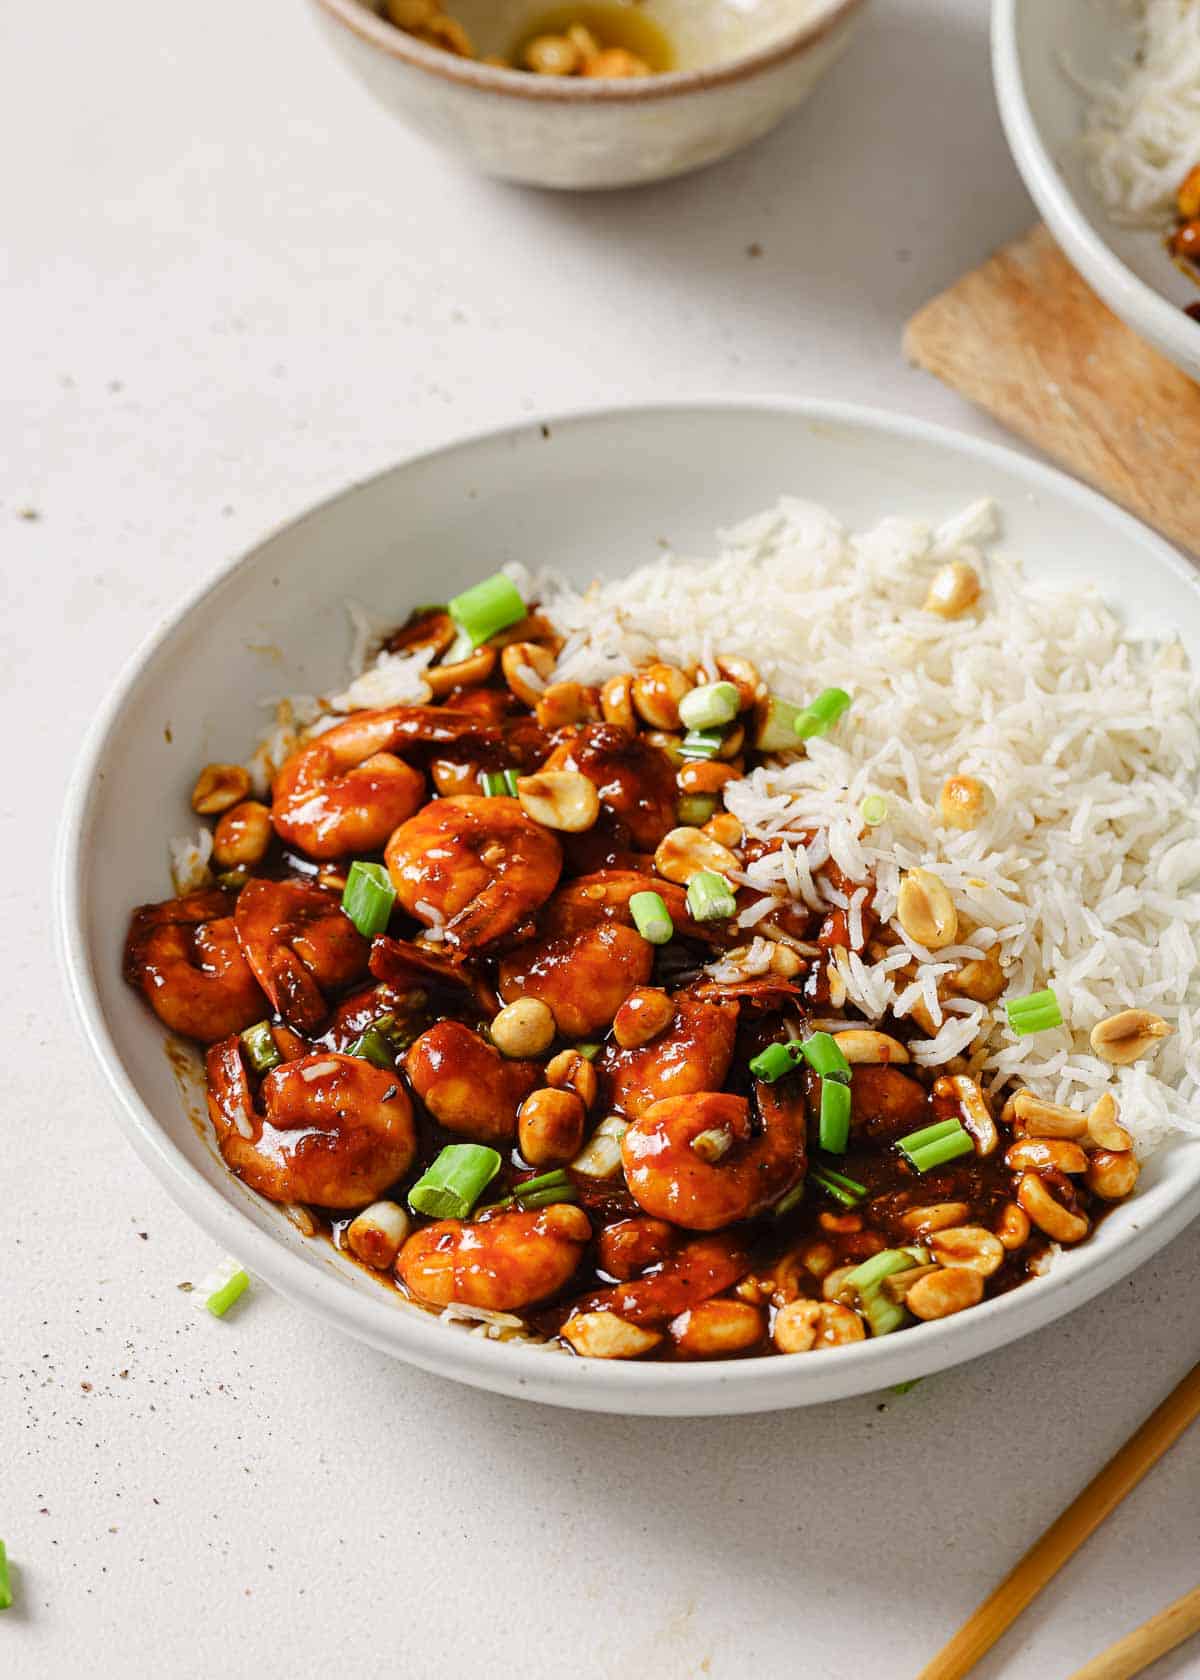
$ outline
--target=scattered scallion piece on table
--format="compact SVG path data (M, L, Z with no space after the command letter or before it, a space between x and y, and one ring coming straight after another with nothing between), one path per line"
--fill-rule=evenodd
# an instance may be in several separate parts
M0 1540L0 1610L10 1608L13 1602L13 1598L6 1550L4 1542Z
M686 759L710 760L719 753L724 742L724 731L720 729L692 729L684 736L677 750L680 756Z
M867 1187L847 1176L822 1166L810 1168L808 1177L836 1201L847 1207L856 1207L868 1194Z
M891 1392L896 1395L902 1395L907 1393L920 1384L925 1379L918 1377L891 1386Z
M194 1305L216 1317L222 1317L247 1289L250 1282L249 1276L236 1260L225 1258L197 1288L194 1294Z
M498 1152L486 1146L474 1144L446 1145L407 1194L409 1206L413 1211L435 1219L468 1217L483 1191L500 1170L501 1158Z
M758 751L766 752L797 751L796 723L803 709L772 694L761 712L753 743Z
M851 704L851 697L845 690L834 687L822 691L814 701L800 711L794 722L794 733L800 740L826 735Z
M1020 1037L1062 1025L1063 1017L1055 992L1049 988L1025 996L1006 1000L1005 1009L1010 1027Z
M952 1160L973 1152L975 1145L971 1137L957 1120L948 1120L922 1129L899 1140L898 1147L916 1170L923 1174Z
M629 900L629 908L637 930L645 940L654 945L666 945L674 935L674 926L667 905L659 893L651 891L642 891L632 895Z
M819 1146L828 1153L841 1154L845 1152L849 1140L851 1107L851 1094L849 1086L832 1076L822 1077L819 1117Z
M803 1199L805 1191L805 1182L803 1179L776 1202L772 1211L775 1217L784 1217L800 1204Z
M359 932L368 939L385 931L389 922L396 895L385 867L381 864L356 860L351 864L342 897L342 909Z
M739 691L732 682L719 681L694 688L685 695L678 705L680 721L689 729L703 730L722 727L733 722L740 708Z
M696 921L703 922L727 919L736 913L737 905L735 896L727 880L718 872L706 869L699 871L691 877L687 887L686 900L688 911Z
M880 1287L885 1277L922 1265L928 1260L927 1252L917 1249L892 1249L879 1252L858 1266L843 1279L842 1287L857 1293L864 1314L874 1336L888 1334L902 1327L910 1318L907 1309L887 1296Z
M270 1023L263 1020L245 1029L240 1036L241 1042L252 1069L258 1074L263 1075L280 1065L283 1059L275 1043Z
M372 1023L348 1049L347 1054L366 1060L382 1070L389 1072L395 1072L395 1060L392 1048L378 1023Z
M860 807L860 818L866 826L876 826L883 823L887 818L889 811L888 802L881 794L869 794L862 800Z
M526 609L520 594L512 580L502 572L498 572L453 597L448 604L448 613L454 622L475 647L524 618Z
M813 1071L823 1077L835 1073L849 1079L851 1072L850 1064L833 1036L827 1032L817 1031L798 1044L798 1048Z

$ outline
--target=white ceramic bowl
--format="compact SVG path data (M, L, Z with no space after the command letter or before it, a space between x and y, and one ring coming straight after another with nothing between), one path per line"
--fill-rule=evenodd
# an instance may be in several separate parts
M1132 329L1195 378L1200 378L1200 323L1183 314L1184 305L1200 301L1200 289L1170 261L1159 231L1115 226L1089 182L1078 145L1086 101L1062 67L1067 63L1086 78L1112 80L1115 60L1130 57L1131 23L1119 0L994 0L992 19L992 62L998 104L1010 147L1028 189L1057 242L1093 290Z
M369 0L313 0L328 37L342 58L379 102L428 139L437 142L487 174L538 186L580 190L635 185L679 174L715 161L766 133L805 98L846 45L864 0L646 0L645 11L662 25L678 51L679 69L649 78L623 81L544 77L465 60L425 44L384 21ZM449 0L445 9L466 24L479 52L508 51L525 24L547 9L533 0Z
M1050 1275L958 1317L871 1343L796 1357L685 1365L606 1363L480 1340L405 1305L319 1240L303 1240L276 1208L251 1194L220 1164L203 1118L195 1124L164 1051L164 1033L119 971L129 907L168 894L165 836L195 829L187 797L197 764L242 757L263 724L262 696L326 689L340 677L349 640L342 604L348 594L400 618L414 601L440 598L507 560L560 565L581 580L629 568L659 553L663 538L684 552L710 553L714 530L792 493L820 500L857 525L893 512L939 519L985 492L1001 501L1009 545L1050 578L1084 572L1140 626L1179 629L1194 659L1200 659L1200 594L1194 574L1164 542L1088 489L1019 455L890 415L823 404L728 401L598 413L516 426L408 462L337 497L277 533L199 590L136 656L101 712L83 750L64 819L57 899L61 940L71 989L124 1130L149 1168L216 1241L290 1298L387 1353L484 1388L577 1408L674 1415L750 1412L818 1402L879 1388L973 1357L1048 1323L1132 1269L1176 1233L1200 1206L1200 1146L1174 1146L1152 1162L1131 1202L1118 1207L1084 1246L1065 1255Z

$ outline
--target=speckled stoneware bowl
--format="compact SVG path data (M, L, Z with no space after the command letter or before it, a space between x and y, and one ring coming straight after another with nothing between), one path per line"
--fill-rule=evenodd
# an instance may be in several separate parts
M608 80L540 76L466 60L425 44L388 23L369 0L312 0L332 44L372 94L411 127L490 175L533 185L570 189L610 188L655 181L711 163L764 134L801 102L844 48L866 0L648 0L638 9L662 27L674 50L676 69L646 79ZM446 10L465 25L479 54L507 53L545 8L534 0L448 0Z

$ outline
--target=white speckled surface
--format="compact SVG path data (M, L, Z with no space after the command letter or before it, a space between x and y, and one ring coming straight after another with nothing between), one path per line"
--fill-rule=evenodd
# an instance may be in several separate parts
M0 320L0 660L10 760L4 791L6 980L15 1042L6 1085L0 1520L20 1596L0 1621L0 1672L9 1680L139 1671L185 1678L344 1671L457 1674L905 1680L1197 1356L1194 1228L1137 1276L1061 1326L910 1393L761 1419L674 1423L570 1416L471 1393L386 1362L259 1291L223 1324L201 1319L174 1286L207 1271L215 1253L149 1179L106 1119L98 1082L76 1043L53 964L45 899L58 802L73 747L111 674L189 581L313 499L416 448L526 412L670 392L802 390L902 408L980 429L985 423L898 359L899 325L914 305L1029 219L992 110L982 0L887 0L797 120L719 171L639 195L576 201L530 196L466 177L389 126L327 56L304 9L288 0L212 0L201 12L115 1L106 9L0 9L8 296ZM977 1673L1054 1680L1197 1580L1199 1437L1181 1444ZM1155 1680L1200 1672L1200 1653L1185 1652L1155 1669Z

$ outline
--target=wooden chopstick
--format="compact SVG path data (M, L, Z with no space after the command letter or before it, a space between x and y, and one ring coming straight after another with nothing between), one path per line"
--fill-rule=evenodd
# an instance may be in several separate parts
M918 1680L962 1680L1040 1591L1200 1413L1200 1367L1198 1363L1016 1565L1014 1569L918 1676Z
M1083 1665L1068 1680L1130 1680L1157 1659L1200 1630L1200 1586L1198 1586Z

